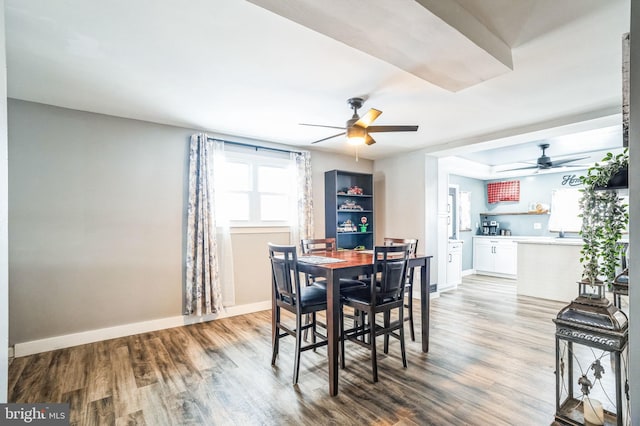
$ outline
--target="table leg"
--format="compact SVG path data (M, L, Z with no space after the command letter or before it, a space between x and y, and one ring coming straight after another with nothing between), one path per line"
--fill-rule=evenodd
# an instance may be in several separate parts
M332 397L338 394L338 371L339 332L340 294L339 278L338 274L334 274L333 270L329 270L327 278L327 328L329 372L329 392Z
M421 328L422 352L428 352L429 348L429 325L430 311L429 313L430 305L430 258L426 258L424 264L420 266L421 298Z
M327 338L329 342L327 346L327 350L329 358L329 395L334 396L338 395L338 356L340 321L340 279L339 274L335 274L333 270L329 270L327 277Z

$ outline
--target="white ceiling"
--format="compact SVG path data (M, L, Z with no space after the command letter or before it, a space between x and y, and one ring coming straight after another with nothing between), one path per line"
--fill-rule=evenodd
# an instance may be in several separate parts
M466 35L472 33L459 25L474 26L511 48L512 68L457 91L448 90L384 60L326 36L245 0L113 0L106 2L75 0L5 0L6 39L9 97L70 108L197 129L215 133L349 154L354 149L339 137L312 146L310 142L336 133L335 129L299 126L299 122L341 126L352 115L345 100L355 96L367 96L362 113L372 106L383 111L375 125L399 124L420 125L417 133L376 133L377 144L359 149L360 157L376 159L402 152L421 149L441 155L473 153L474 160L494 162L497 157L529 162L539 156L537 145L548 136L556 137L547 153L554 157L587 150L582 139L565 141L557 136L619 124L621 105L621 36L629 30L630 0L455 0L466 21L452 25ZM391 38L378 28L394 21L394 9L388 9L385 18L371 27L371 36L376 35L378 48L416 34L410 30ZM480 154L481 150L528 142L534 151L496 151ZM463 63L473 71L470 55L461 52L450 72ZM452 51L449 36L440 38L437 48ZM341 0L322 1L325 10L340 6ZM333 22L330 14L317 14L325 27ZM372 3L365 0L348 2L364 10ZM436 61L432 51L425 51L423 62ZM619 147L622 141L610 137L607 142ZM419 0L427 8L439 1Z

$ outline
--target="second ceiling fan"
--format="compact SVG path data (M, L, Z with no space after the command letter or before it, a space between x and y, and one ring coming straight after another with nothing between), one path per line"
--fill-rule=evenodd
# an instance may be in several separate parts
M347 120L346 125L342 127L316 124L300 123L302 125L308 126L338 129L342 129L342 132L311 142L313 144L328 140L345 134L350 142L356 144L363 143L367 145L371 145L377 142L371 137L370 133L381 132L399 132L418 131L418 125L411 126L407 125L390 125L374 126L370 125L378 118L382 111L372 108L360 118L357 112L362 106L365 98L355 97L347 101L353 111L353 115L351 119Z
M564 159L556 161L552 161L550 157L546 155L545 151L551 146L548 144L540 144L539 147L541 148L542 152L541 156L537 159L536 163L530 166L515 168L510 169L500 170L502 172L518 170L535 169L544 170L559 167L586 167L583 165L577 165L567 164L569 163L589 158L588 156L577 157Z

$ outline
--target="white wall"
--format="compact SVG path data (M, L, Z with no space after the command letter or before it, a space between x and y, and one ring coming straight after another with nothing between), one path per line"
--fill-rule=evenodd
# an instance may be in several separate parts
M437 272L437 233L436 226L437 204L435 199L436 191L435 187L436 183L437 164L421 153L413 152L375 161L374 168L375 205L377 229L376 234L376 243L381 244L384 237L409 238L417 238L419 242L418 252L433 256L431 274L431 284L436 283L435 279Z
M6 64L4 20L4 0L0 0L0 403L7 402L8 372L8 349L9 345L8 338L9 331L8 310L8 228L7 222L8 192L7 137L7 100L6 77Z
M636 306L640 308L640 288L636 283L640 283L640 256L633 253L640 253L640 232L633 232L639 229L634 224L640 224L640 203L636 201L630 205L630 268L630 285L629 308L632 312L630 316L629 338L630 354L629 364L630 374L629 382L630 386L630 399L632 414L631 424L640 426L640 312L636 312ZM629 180L630 190L630 195L635 198L640 187L640 43L631 41L630 72L630 135L629 140L630 162ZM631 1L631 40L640 33L640 5L635 1Z

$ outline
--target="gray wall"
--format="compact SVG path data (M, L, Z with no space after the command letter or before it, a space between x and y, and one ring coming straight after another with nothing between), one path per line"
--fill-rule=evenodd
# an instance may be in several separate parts
M497 180L489 180L484 183L508 180L520 180L520 202L501 202L493 204L488 204L486 194L486 184L484 190L484 212L528 212L530 203L539 202L551 206L551 197L553 189L570 188L582 188L581 184L576 186L564 185L569 177L576 179L581 175L586 174L586 170L575 170L568 172L538 174L530 176ZM549 214L528 216L514 215L494 216L489 219L500 222L500 228L511 229L513 236L555 236L559 235L548 230ZM541 223L541 230L534 229L534 223Z
M194 130L77 111L9 99L9 345L61 335L182 315L185 214L188 140ZM265 246L268 241L289 243L288 232L243 231L232 234L236 288L236 306L270 300L270 275ZM316 236L324 236L324 171L338 168L372 173L373 163L367 160L315 152L312 156Z
M10 344L82 331L180 315L182 302L183 238L188 136L193 132L189 130L53 107L10 99L8 115L9 133L9 214Z
M8 194L7 135L7 117L6 56L5 49L4 0L0 0L0 403L7 402L8 378L8 362L9 332L8 303L8 228L7 224Z
M540 174L524 177L511 178L502 180L519 180L521 196L519 202L503 202L492 204L487 203L486 186L487 182L495 182L501 180L482 180L451 174L449 176L449 183L459 185L461 191L471 191L471 213L472 231L460 232L460 238L464 241L463 250L463 270L473 269L473 245L472 236L478 234L474 224L481 222L480 213L503 212L525 212L529 210L529 203L538 202L551 205L551 194L554 189L569 188L581 188L582 184L569 186L567 177L574 177L573 183L581 175L585 174L586 170L574 170L569 173L565 172ZM549 215L504 215L492 216L488 219L500 222L500 228L510 229L513 236L555 236L559 235L548 230ZM541 224L541 229L537 230L533 227L536 222ZM568 234L568 236L579 236L576 234Z

